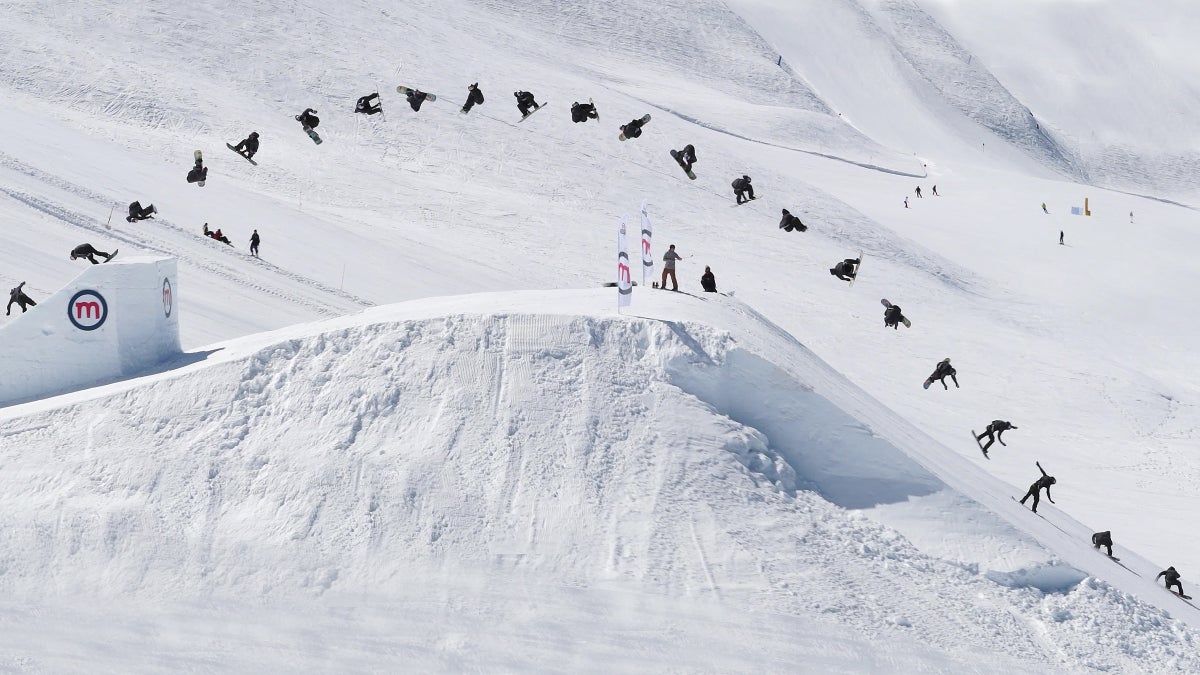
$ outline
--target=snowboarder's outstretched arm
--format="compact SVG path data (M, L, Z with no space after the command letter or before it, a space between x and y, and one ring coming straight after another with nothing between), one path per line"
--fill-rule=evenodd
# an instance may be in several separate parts
M1164 571L1159 572L1157 576L1155 577L1155 581L1156 581L1161 578L1168 573L1165 569Z
M1046 498L1052 503L1057 503L1051 498L1050 487L1050 486L1046 486Z
M1048 475L1040 465L1040 462L1035 461L1035 463L1039 469L1043 477L1049 477Z

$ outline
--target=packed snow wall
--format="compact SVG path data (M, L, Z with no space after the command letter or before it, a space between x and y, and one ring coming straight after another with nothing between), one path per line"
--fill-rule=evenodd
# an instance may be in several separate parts
M69 285L32 308L0 328L0 352L6 355L3 375L0 379L0 406L40 398L137 374L180 354L176 260L170 258L141 257L90 266Z

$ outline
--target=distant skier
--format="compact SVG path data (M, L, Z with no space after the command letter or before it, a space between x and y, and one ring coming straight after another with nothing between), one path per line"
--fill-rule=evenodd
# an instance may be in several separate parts
M320 121L316 114L316 110L311 108L307 108L299 115L295 117L302 125L306 131L314 129L318 126Z
M416 89L408 89L406 93L406 98L411 108L415 112L419 112L422 104L428 98L428 94Z
M948 386L945 382L945 377L950 377L958 389L959 385L956 378L956 369L951 365L949 356L936 365L935 369L931 375L927 378L923 385L927 390L934 381L938 381L943 385L944 389L948 390Z
M665 290L668 276L670 277L673 285L672 291L678 291L678 286L675 269L676 265L676 261L683 258L675 251L675 246L673 243L663 257L664 265L660 287Z
M1064 231L1060 231L1059 245L1065 245L1064 240Z
M206 179L208 167L204 167L202 158L197 157L194 162L194 167L187 173L187 183L203 183Z
M623 136L627 139L637 138L641 136L642 132L641 130L644 123L642 118L637 118L620 127Z
M1112 548L1113 544L1110 531L1105 531L1103 532L1094 533L1091 538L1094 548L1098 549L1102 546L1106 547L1106 553L1109 557L1113 557Z
M682 150L674 152L677 160L686 172L690 172L693 166L697 161L694 145L690 144L686 144Z
M859 258L853 259L846 259L836 264L834 268L830 268L830 274L835 276L844 281L852 281L856 278L857 266L860 262Z
M594 106L591 102L585 103L574 102L571 108L571 115L574 123L580 123L585 122L589 119L598 119L598 114Z
M533 111L541 107L535 100L534 96L531 92L525 91L513 92L517 102L517 106L523 118L528 116Z
M1041 205L1041 209L1042 207L1044 213L1048 214L1048 211L1046 203L1042 203Z
M151 218L158 212L152 203L149 207L142 207L139 201L135 201L128 206L128 213L127 222L134 222Z
M935 196L939 196L936 185L932 185L932 195Z
M1043 476L1033 483L1026 494L1019 502L1023 505L1030 497L1034 498L1031 510L1036 513L1041 489L1046 489L1046 497L1051 503L1055 503L1050 494L1050 487L1056 483L1056 478L1048 475L1042 468L1038 462L1034 462Z
M38 305L28 295L23 292L23 287L26 282L22 281L18 286L10 290L10 297L5 314L10 316L12 304L17 304L23 313L27 311L27 307Z
M1180 579L1181 575L1176 570L1173 566L1169 566L1166 570L1162 571L1155 577L1155 582L1160 578L1165 577L1165 586L1169 591L1173 585L1178 588L1176 594L1181 596L1185 595Z
M255 131L250 133L248 137L239 142L234 148L234 150L248 159L252 159L259 149L259 133Z
M905 195L904 202L904 208L908 209L909 207L908 201L908 197L906 196Z
M704 273L700 280L703 291L715 293L717 292L715 277L709 266L706 266Z
M923 198L920 186L918 185L915 190L915 194L917 198Z
M803 232L807 230L807 226L802 223L800 219L792 214L786 209L782 209L782 217L778 227L786 232L797 231ZM752 195L752 187L751 192Z
M987 443L982 445L981 448L986 457L988 449L998 440L1002 446L1006 446L1002 439L1002 431L1019 428L1007 421L999 420L995 420L987 426L984 433L976 435L977 443L982 441L985 435L988 439Z
M104 257L106 263L115 253L111 254L97 250L89 243L85 243L79 245L72 250L70 256L71 261L80 258L84 258L88 260L93 264L100 264L94 257L98 255Z
M468 86L468 97L461 110L462 113L467 113L476 105L482 105L484 102L484 95L476 82Z
M260 235L255 228L250 239L250 251L252 256L259 257L259 253Z
M739 178L734 180L731 185L735 193L737 204L742 204L748 201L756 198L751 183L750 176L744 175Z
M382 107L380 97L377 91L359 98L356 103L355 112L369 115L373 115L382 112Z
M892 303L890 306L886 307L884 317L885 327L891 327L898 330L898 325L904 321L904 317L900 306Z

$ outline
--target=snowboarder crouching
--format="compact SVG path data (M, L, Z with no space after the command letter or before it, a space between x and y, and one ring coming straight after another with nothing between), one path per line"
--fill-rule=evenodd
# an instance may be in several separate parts
M693 166L697 161L694 145L690 144L686 144L682 150L676 152L676 159L685 171L691 171Z
M1106 531L1102 532L1094 533L1091 538L1092 542L1094 548L1098 549L1102 546L1106 547L1106 554L1110 557L1112 557L1112 548L1113 544L1110 531Z
M641 136L642 132L641 130L644 123L641 118L637 118L620 127L622 134L626 139L637 138Z
M583 103L575 102L571 107L571 115L574 123L578 123L585 122L589 119L597 119L598 117L595 107L592 103Z
M84 243L74 248L71 252L70 259L75 260L79 258L84 258L88 260L93 264L101 264L95 259L95 255L104 256L106 263L113 255L97 250L89 243Z
M468 86L469 93L468 97L461 110L462 113L468 113L474 105L480 105L484 103L484 96L478 86L478 83L474 83Z
M701 278L700 281L704 292L709 292L716 293L717 291L715 277L709 266L706 266L704 273Z
M143 208L138 200L129 205L128 212L127 222L134 222L150 218L157 213L157 209L153 205Z
M948 386L945 382L945 377L950 377L958 389L959 385L956 378L956 369L952 366L948 357L936 365L935 369L932 374L928 377L924 384L927 389L934 381L938 381L943 385L944 389L948 390Z
M755 199L753 188L751 184L751 180L749 176L744 175L733 181L732 185L738 205L747 201Z
M787 232L796 231L805 232L808 228L802 223L800 219L792 214L786 209L782 209L782 218L780 222L779 227ZM753 190L751 186L749 194L753 195ZM735 182L735 191L736 189L736 180Z
M37 303L33 301L30 297L23 292L23 287L26 282L22 281L18 286L10 290L10 297L5 314L10 316L12 304L17 304L23 313L27 311L27 306L36 306Z
M247 138L239 142L234 148L234 150L248 159L252 159L259 149L259 135L256 131L250 133Z
M830 274L835 276L844 281L851 281L855 279L856 275L856 266L860 263L860 259L846 259L836 264L834 268L830 268Z
M541 107L535 100L534 96L531 92L523 91L514 92L514 96L517 101L517 106L523 118L528 116L533 111Z
M357 101L355 109L355 113L361 113L369 115L373 115L382 112L382 108L379 93L375 92L374 93L360 97Z
M992 446L994 442L999 441L1002 446L1006 446L1002 439L1002 433L1006 430L1019 428L1007 421L1001 420L995 420L987 426L984 433L977 435L976 439L979 443L986 435L988 442L980 447L986 456L987 449Z
M316 114L316 110L311 108L307 108L299 115L296 118L306 130L315 129L319 124L319 119Z
M1030 497L1034 498L1031 510L1035 513L1039 502L1039 496L1040 490L1044 488L1046 491L1046 497L1051 503L1055 503L1050 494L1050 487L1056 483L1056 479L1045 472L1037 461L1035 463L1043 476L1033 483L1026 494L1019 502L1023 505Z
M1155 582L1160 578L1165 577L1165 586L1169 591L1173 585L1178 588L1177 595L1185 595L1180 580L1181 576L1172 565L1165 570L1156 575Z
M885 327L891 327L898 330L898 325L903 322L904 318L901 309L899 305L893 304L885 309L884 319Z

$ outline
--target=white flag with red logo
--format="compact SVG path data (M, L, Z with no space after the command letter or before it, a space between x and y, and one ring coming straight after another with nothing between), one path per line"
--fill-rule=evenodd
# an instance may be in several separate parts
M653 276L654 261L651 252L651 247L652 227L646 209L646 204L643 202L640 213L641 217L641 245L643 280L643 286L648 286Z
M618 300L618 308L630 306L632 297L632 283L629 256L627 250L625 217L620 220L618 236L618 255L617 276Z

